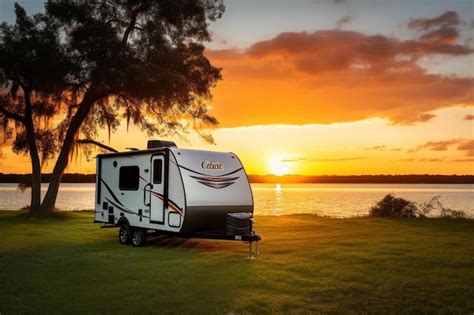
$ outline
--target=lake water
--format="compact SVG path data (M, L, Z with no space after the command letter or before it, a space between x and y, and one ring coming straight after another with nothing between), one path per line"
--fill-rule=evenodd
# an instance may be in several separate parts
M389 193L417 202L426 202L436 195L440 195L443 205L455 209L465 211L469 217L474 217L474 185L434 184L252 184L255 206L255 215L274 215L308 213L334 217L343 217L360 216L368 214L370 207ZM61 185L56 206L64 210L77 210L92 209L94 205L95 189L94 184L81 184L66 183ZM19 191L16 184L0 184L0 209L16 210L29 204L29 190L23 193ZM45 184L42 191L46 190Z

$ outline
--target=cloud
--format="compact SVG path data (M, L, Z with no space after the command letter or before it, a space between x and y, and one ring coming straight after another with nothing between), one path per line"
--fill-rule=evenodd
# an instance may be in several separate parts
M339 162L350 161L366 159L365 157L351 157L347 158L313 158L307 159L307 158L287 159L283 159L282 162L298 162L302 161L319 162Z
M413 19L408 23L409 28L419 31L421 33L419 38L421 41L434 43L447 44L451 44L455 43L459 36L459 30L460 20L457 12L452 11L448 11L435 18L428 19L424 18L417 19Z
M435 18L423 18L413 19L408 23L409 28L416 29L428 30L437 27L447 27L459 25L460 21L457 12L453 11L448 11Z
M405 67L410 60L416 60L421 56L432 54L461 55L471 54L474 50L470 47L457 44L429 43L417 40L407 40L403 41L381 35L366 35L360 32L336 30L324 30L312 33L304 32L292 32L282 33L272 39L256 43L246 50L249 55L256 58L273 57L281 57L295 65L297 69L304 72L313 73L318 70L326 70L331 71L345 69L358 62L379 70L389 70L396 65ZM400 60L396 57L405 57Z
M474 156L474 140L468 140L470 141L465 141L459 144L457 148L457 150L466 151L467 155L470 156Z
M409 158L405 159L401 159L400 161L407 162L441 162L445 161L444 159L440 158Z
M458 159L452 159L448 162L474 162L474 158L460 158Z
M378 145L376 146L364 148L364 150L369 150L382 151L386 150L387 146L385 145Z
M385 145L375 145L377 146L363 148L364 150L369 151L401 151L401 149L399 148L390 148Z
M470 114L468 114L464 116L464 120L474 120L474 115Z
M447 151L449 147L455 144L459 143L460 139L451 139L453 140L439 141L430 141L424 144L417 146L414 150L414 151L418 151L424 149L428 149L434 151Z
M336 22L336 27L339 28L340 28L346 24L350 23L351 21L352 23L352 17L348 16L345 16L341 18Z
M422 150L441 151L446 151L454 147L459 151L465 151L467 156L474 156L474 140L460 139L450 139L452 140L436 141L430 141L420 145L408 151L412 153Z
M218 34L214 32L211 32L212 42L218 44L222 46L227 46L229 44L228 40L224 38Z
M442 163L453 162L458 163L473 162L474 158L447 158L443 157L445 158L412 158L402 159L398 161L407 162L444 162Z
M370 35L358 32L334 29L312 32L286 32L268 40L257 42L246 49L207 50L207 54L215 65L223 68L223 81L219 83L214 92L213 112L220 121L222 127L230 127L266 124L302 124L352 121L375 117L389 118L393 123L404 124L428 121L434 117L431 112L437 109L453 106L471 106L474 102L472 90L474 77L445 76L430 73L417 62L423 58L435 55L443 55L453 57L471 55L474 51L470 46L459 43L459 33L450 36L429 33L438 29L430 26L445 25L453 27L452 17L445 18L411 20L412 25L422 32L414 39L403 40L383 35Z

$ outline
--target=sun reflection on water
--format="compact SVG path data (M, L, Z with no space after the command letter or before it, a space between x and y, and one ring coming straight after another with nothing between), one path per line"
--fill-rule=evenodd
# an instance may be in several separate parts
M277 183L275 186L275 203L273 211L274 216L275 215L280 215L283 213L282 198L282 188L280 183Z

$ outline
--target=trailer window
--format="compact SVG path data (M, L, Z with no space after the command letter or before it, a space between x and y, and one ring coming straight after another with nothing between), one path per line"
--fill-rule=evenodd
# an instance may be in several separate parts
M138 190L139 186L139 167L137 166L123 166L125 167L120 167L119 172L119 189L122 190Z
M157 159L153 161L153 183L156 184L161 184L162 180L162 161L161 159Z

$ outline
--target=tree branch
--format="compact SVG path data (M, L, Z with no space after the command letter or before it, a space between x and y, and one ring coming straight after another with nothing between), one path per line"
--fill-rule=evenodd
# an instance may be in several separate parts
M134 29L138 29L138 27L136 27L136 22L138 14L146 10L146 6L145 5L141 5L141 6L134 10L132 14L130 22L124 33L123 37L122 38L122 45L124 45L126 44L131 33Z
M25 117L14 113L9 111L2 106L0 106L0 113L4 115L6 117L10 119L12 119L20 122L24 124L25 122Z
M118 152L117 150L111 147L96 141L92 139L79 139L75 141L77 142L75 143L86 144L93 144L99 147L107 150L113 152Z
M7 118L15 120L24 124L26 123L26 117L19 114L14 113L8 110L3 106L5 106L5 102L3 101L1 102L0 103L0 113L7 117ZM9 80L15 81L23 90L26 95L26 87L24 83L19 79L15 77L15 78Z
M139 11L137 10L133 13L130 23L124 33L122 40L122 45L125 45L127 42L129 37L135 26L137 16Z

